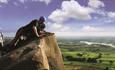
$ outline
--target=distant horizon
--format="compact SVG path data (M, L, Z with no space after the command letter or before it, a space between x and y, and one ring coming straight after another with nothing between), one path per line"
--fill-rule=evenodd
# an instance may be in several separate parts
M103 36L105 35L101 36L97 36L91 35L93 36L89 35L91 36L87 35L75 35L71 36L64 34L66 35L59 35L55 33L55 36L59 38L64 38L65 37L72 38L85 37L115 37L115 36L110 36L109 35L107 36L108 35ZM15 36L15 32L11 33L3 33L4 37L14 37Z

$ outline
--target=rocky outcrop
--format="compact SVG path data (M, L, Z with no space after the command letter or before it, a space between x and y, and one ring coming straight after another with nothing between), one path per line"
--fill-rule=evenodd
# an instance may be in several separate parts
M61 53L56 40L55 35L49 35L51 36L47 36L41 39L39 40L41 41L38 40L31 42L28 44L20 48L13 51L12 51L6 55L0 58L0 70L64 70L64 67Z

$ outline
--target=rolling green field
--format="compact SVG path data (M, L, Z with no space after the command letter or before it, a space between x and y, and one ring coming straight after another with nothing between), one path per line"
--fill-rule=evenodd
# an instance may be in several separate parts
M80 39L58 39L59 46L61 49L63 56L65 66L65 70L115 70L115 48L111 47L112 46L97 44L93 44L89 45L85 43L81 43L80 41L85 41L83 40L87 41L93 40L94 42L94 39L90 40L92 39L82 39L82 40ZM109 37L109 39L104 38L106 39L105 41L103 37L103 39L104 40L100 39L97 40L96 38L95 42L102 42L102 40L104 43L107 42L114 44L114 42L115 42L113 38L111 40Z

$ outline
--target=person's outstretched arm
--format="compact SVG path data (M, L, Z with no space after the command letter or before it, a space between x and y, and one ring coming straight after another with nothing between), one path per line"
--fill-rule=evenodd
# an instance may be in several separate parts
M33 26L33 30L37 37L39 37L38 30L37 32L37 27L35 26Z

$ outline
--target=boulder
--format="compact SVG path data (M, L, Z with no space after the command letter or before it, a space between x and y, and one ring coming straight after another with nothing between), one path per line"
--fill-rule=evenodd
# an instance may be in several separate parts
M17 49L12 51L5 55L0 58L0 70L64 70L64 66L61 52L59 48L54 34L49 36L44 37L39 40L35 40L30 42L26 45Z

